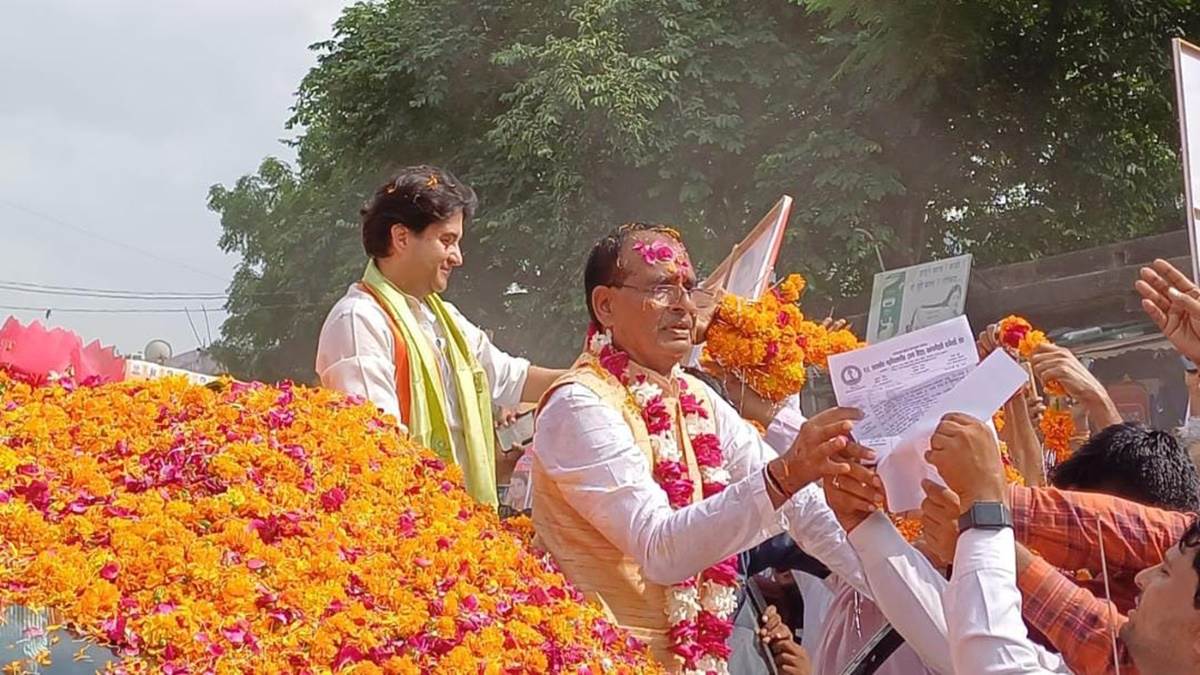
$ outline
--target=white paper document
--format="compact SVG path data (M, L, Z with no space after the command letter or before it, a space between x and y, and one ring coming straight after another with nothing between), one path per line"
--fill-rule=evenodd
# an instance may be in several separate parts
M930 437L944 414L959 411L990 423L991 416L1028 379L1025 371L999 349L981 364L967 318L961 316L866 348L830 357L829 366L838 405L859 408L865 417L854 426L855 439L876 451L879 471L893 513L918 509L924 496L920 483L923 478L941 481L924 459Z
M909 428L918 421L943 394L951 390L978 362L978 352L966 317L962 316L873 345L829 357L829 371L838 405L861 409L865 417L855 425L855 437L861 443L874 449L882 459Z
M919 421L907 430L888 455L878 463L878 472L884 484L890 510L899 513L918 509L925 496L920 484L924 477L944 485L936 470L926 462L924 455L929 449L929 442L943 416L953 412L962 413L986 422L991 429L991 417L1028 379L1028 373L1002 350L995 350L934 404Z

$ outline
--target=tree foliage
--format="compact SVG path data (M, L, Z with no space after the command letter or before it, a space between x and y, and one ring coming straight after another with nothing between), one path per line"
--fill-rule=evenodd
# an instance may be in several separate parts
M579 348L583 327L581 263L591 242L614 225L633 219L677 224L701 266L716 262L784 192L796 198L782 266L808 274L816 293L835 300L867 288L879 253L889 267L971 250L981 264L1003 263L1177 227L1183 222L1168 38L1200 32L1200 14L1190 1L1046 3L1011 0L811 0L751 2L674 0L476 1L391 0L354 4L338 19L332 40L314 45L320 59L300 85L292 120L298 159L294 168L271 158L231 187L214 186L209 205L223 217L222 247L244 257L233 283L220 354L239 374L309 379L317 335L327 309L365 265L356 224L359 203L391 168L423 161L447 166L481 194L481 212L469 228L465 267L453 278L450 296L476 322L496 330L498 343L560 366Z

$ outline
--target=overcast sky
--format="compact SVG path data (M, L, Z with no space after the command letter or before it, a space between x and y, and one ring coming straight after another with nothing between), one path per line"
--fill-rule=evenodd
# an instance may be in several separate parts
M205 208L208 186L252 172L265 155L293 157L279 142L297 84L315 60L307 46L328 36L343 3L338 0L236 0L172 1L5 0L0 11L0 283L19 282L58 286L142 291L225 292L237 260L219 251L220 220ZM89 314L54 311L49 321L133 353L154 337L168 340L178 354L198 346L185 314ZM13 311L8 306L67 308L159 307L200 309L201 302L115 300L22 293L0 287L0 321L11 313L24 321L44 317L44 311ZM193 314L201 339L208 340L202 312ZM214 339L223 314L208 312Z

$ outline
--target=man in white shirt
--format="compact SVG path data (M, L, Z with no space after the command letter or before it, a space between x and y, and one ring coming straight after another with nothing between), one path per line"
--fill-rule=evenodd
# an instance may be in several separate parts
M806 422L781 458L727 402L698 380L684 375L678 365L691 352L699 308L712 300L696 287L696 276L678 235L667 228L635 224L621 228L594 246L584 273L587 306L594 323L588 349L570 372L551 389L541 407L534 444L534 524L538 539L580 589L607 605L621 625L648 642L657 658L671 670L723 672L729 599L727 559L786 529L803 549L866 592L856 558L814 481L823 476L850 473L869 481L870 473L845 458L871 456L867 449L851 444L848 436L858 412L841 408L822 412Z
M1016 551L1010 516L1005 520L1007 493L1000 456L991 432L983 423L963 414L946 415L932 439L928 458L964 506L951 581L943 599L954 672L1001 675L1049 672L1039 661L1021 618L1021 599L1016 580ZM1127 649L1138 671L1146 675L1169 675L1200 672L1200 523L1194 521L1177 544L1167 551L1162 562L1141 572L1136 579L1140 592L1137 605L1120 629L1120 642Z
M462 316L454 306L441 300L453 269L463 264L462 233L478 205L474 191L446 171L428 165L405 168L379 189L361 212L363 244L370 261L362 282L353 285L330 311L320 335L315 368L324 386L367 399L397 420L417 441L463 468L468 490L480 503L497 504L492 414L493 405L514 408L522 401L535 402L561 371L540 368L495 347L485 333Z
M875 604L929 670L940 675L953 675L956 671L952 663L947 614L942 602L950 584L940 571L933 566L927 557L905 541L887 516L877 505L883 502L883 493L874 486L841 479L839 485L825 484L828 502L849 534L849 540L859 556ZM1041 672L1070 673L1059 656L1036 645L1032 645Z

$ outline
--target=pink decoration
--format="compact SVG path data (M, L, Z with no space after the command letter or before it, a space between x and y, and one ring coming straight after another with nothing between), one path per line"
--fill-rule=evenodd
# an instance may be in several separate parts
M720 439L714 434L699 434L692 442L698 465L716 468L722 466L723 462L723 454L720 447Z
M103 347L96 340L85 347L81 338L72 332L59 328L47 329L37 320L25 327L14 317L9 317L0 328L0 367L39 383L54 377L69 376L78 381L97 380L101 382L116 382L124 378L124 360L116 356L113 347Z
M101 578L110 582L115 581L119 573L119 565L115 562L109 562L102 567L99 573Z
M647 265L653 265L659 262L669 262L675 259L676 253L675 249L664 241L654 241L650 242L637 242L633 244L632 250L640 254Z
M326 512L335 512L340 510L347 498L345 490L340 487L336 487L327 491L320 496L322 507Z
M680 396L680 404L684 414L689 415L695 414L704 419L709 417L707 411L694 394L687 393Z

